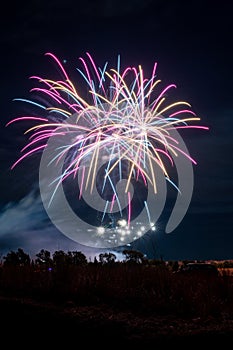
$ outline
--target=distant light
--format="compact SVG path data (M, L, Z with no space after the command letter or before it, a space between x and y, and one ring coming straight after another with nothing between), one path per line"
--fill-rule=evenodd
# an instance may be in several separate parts
M122 227L128 226L127 225L127 221L124 219L122 219L118 221L118 224Z
M152 231L156 231L156 227L154 222L150 222L150 226Z
M97 228L97 234L101 235L105 233L105 228L101 226Z

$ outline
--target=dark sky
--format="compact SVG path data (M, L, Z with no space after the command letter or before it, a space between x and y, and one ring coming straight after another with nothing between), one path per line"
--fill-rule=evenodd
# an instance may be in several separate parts
M74 249L83 250L89 257L96 252L92 249L81 246L67 238L50 223L43 208L37 188L39 163L39 159L32 159L11 171L10 167L17 158L26 140L22 133L23 128L18 126L5 127L6 123L21 112L19 104L13 101L14 98L30 98L31 83L28 78L32 75L50 76L52 67L44 54L51 51L62 60L67 60L67 67L76 80L78 57L83 57L87 51L91 53L97 63L102 67L107 60L114 65L119 54L124 65L142 65L149 73L155 60L158 64L158 76L167 84L174 83L178 86L176 93L179 99L190 102L197 115L201 117L201 124L210 127L209 131L188 131L182 135L190 153L197 162L194 168L194 186L192 199L186 215L178 227L170 235L164 232L166 218L159 220L157 232L151 237L146 235L143 239L135 243L135 247L151 257L168 259L233 259L233 181L232 177L233 125L232 87L233 73L233 52L232 48L233 36L232 8L231 2L225 0L218 3L211 1L131 0L41 1L33 0L6 4L5 9L1 9L0 33L1 47L1 72L0 173L0 256L10 250L16 250L19 246L32 255L44 248L52 251L56 249Z

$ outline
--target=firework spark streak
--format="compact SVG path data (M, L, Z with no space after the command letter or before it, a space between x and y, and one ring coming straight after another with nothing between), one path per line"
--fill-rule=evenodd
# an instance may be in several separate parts
M33 122L33 126L26 130L25 134L29 135L27 145L21 150L22 156L12 165L12 169L25 159L41 150L45 153L49 149L50 156L46 166L60 167L61 171L57 171L56 175L51 179L49 185L52 190L48 203L49 209L62 185L68 178L79 179L79 190L78 199L84 198L87 192L92 195L95 190L99 169L104 164L104 173L102 177L100 195L108 194L103 203L101 225L93 237L92 241L102 236L101 246L108 244L116 246L125 243L125 236L130 236L126 242L131 241L141 235L143 230L139 230L140 234L135 236L132 232L133 227L132 220L133 213L131 183L139 182L147 189L152 189L154 197L158 195L158 191L160 175L180 193L180 188L170 177L169 168L178 164L177 158L186 159L186 163L196 164L195 160L190 156L179 135L177 130L191 128L208 129L208 127L193 124L201 119L192 110L189 102L181 101L166 104L167 95L169 90L176 88L176 85L172 84L160 89L161 80L156 79L157 62L153 67L151 76L146 78L142 66L134 67L128 67L121 71L120 62L120 56L118 56L117 69L107 69L108 63L102 69L97 67L89 52L86 59L79 57L83 69L77 69L80 74L85 87L75 86L62 64L54 54L46 53L58 66L62 76L62 80L53 80L36 76L30 77L39 84L30 91L36 93L38 97L42 95L47 102L43 104L23 99L15 99L29 103L43 111L43 116L24 116L13 119L6 125L25 120ZM112 218L116 212L120 213L121 218L115 225L112 219L112 226L106 239L105 233L107 228L106 222L104 227L104 221L107 215ZM155 224L151 222L152 213L148 201L144 201L145 210L150 229ZM124 188L120 190L116 185L120 182L124 183ZM125 206L128 208L126 218L123 214ZM85 245L99 245L88 242L85 237ZM77 240L72 232L72 239ZM48 146L52 141L52 148Z

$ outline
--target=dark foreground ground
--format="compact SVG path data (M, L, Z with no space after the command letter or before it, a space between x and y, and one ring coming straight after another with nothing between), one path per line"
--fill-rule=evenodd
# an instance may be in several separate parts
M174 346L181 345L194 347L206 345L221 346L226 345L232 347L233 341L233 320L227 319L223 316L216 318L200 319L202 318L190 319L179 319L173 315L169 316L153 315L138 315L137 311L133 312L117 310L108 305L84 306L75 306L72 302L68 302L63 305L56 305L52 303L43 303L30 300L14 298L0 297L0 313L1 324L0 333L1 343L7 344L7 347L19 346L23 348L39 348L43 349L59 347L86 348L93 348L100 346L111 348L118 346L124 346L129 349L142 348L145 346L151 346L155 348L159 346L166 345Z

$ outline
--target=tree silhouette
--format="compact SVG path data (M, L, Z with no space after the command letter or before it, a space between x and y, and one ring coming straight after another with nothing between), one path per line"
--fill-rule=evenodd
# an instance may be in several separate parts
M68 251L66 254L64 251L60 250L59 251L55 251L53 254L53 262L54 266L58 267L72 265L86 265L88 262L86 256L80 251Z
M126 262L139 264L144 263L146 259L145 260L144 254L136 250L132 250L126 249L122 252L125 257Z
M35 264L46 269L47 269L51 268L53 264L53 260L52 260L50 251L43 249L41 249L39 253L36 254Z
M53 260L54 266L58 268L67 266L68 264L69 266L70 258L64 251L60 250L53 252Z
M70 251L67 253L68 257L68 262L69 260L71 264L76 265L82 265L82 266L87 264L88 262L86 257L85 254L84 254L80 251Z
M110 253L103 253L99 254L99 259L100 263L105 264L110 264L114 263L116 259L116 255L112 253L108 252Z
M17 248L19 249L15 252L16 251L10 251L7 255L3 257L4 263L2 263L6 266L23 266L30 265L31 261L29 254L25 253L23 249L21 248Z

